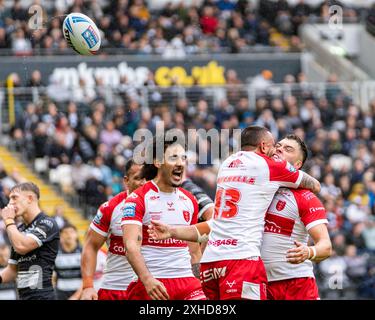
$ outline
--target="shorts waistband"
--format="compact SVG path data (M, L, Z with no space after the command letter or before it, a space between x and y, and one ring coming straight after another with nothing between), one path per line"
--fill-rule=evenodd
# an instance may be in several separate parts
M260 260L260 257L258 256L250 256L250 257L243 259L245 260L249 260L256 261Z

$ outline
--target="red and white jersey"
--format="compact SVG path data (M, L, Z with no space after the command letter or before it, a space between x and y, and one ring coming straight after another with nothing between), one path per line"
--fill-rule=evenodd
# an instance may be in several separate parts
M220 167L217 180L217 190L215 198L215 211L214 218L209 221L211 229L208 242L202 258L201 262L210 262L224 260L236 260L260 255L260 248L263 234L265 214L276 192L280 186L285 186L297 188L304 174L285 161L276 161L264 155L253 152L240 151L227 158Z
M134 272L125 255L121 225L121 220L124 210L127 193L125 190L100 206L95 217L90 225L90 228L99 234L107 238L108 253L101 283L101 288L111 290L126 290L128 285L134 279Z
M308 230L317 225L322 224L328 224L325 209L321 202L311 191L304 189L291 190L286 188L280 188L276 194L266 214L263 240L261 252L261 256L266 268L268 281L275 281L293 278L310 277L314 277L312 262L307 260L300 264L292 264L286 261L286 254L287 250L295 247L294 241L298 241L307 246L309 236Z
M191 258L186 241L172 239L160 240L154 240L150 238L147 230L151 220L157 220L170 225L191 225L197 223L198 209L198 203L192 194L182 188L175 188L174 193L167 193L160 191L158 187L153 181L149 181L143 186L139 188L129 195L126 201L126 205L122 220L121 225L130 224L136 224L142 226L142 235L143 235L141 251L148 269L155 278L173 278L192 277Z

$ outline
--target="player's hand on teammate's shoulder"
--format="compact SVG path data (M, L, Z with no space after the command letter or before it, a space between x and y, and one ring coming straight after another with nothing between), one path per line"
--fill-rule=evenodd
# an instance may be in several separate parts
M172 237L170 228L168 225L161 222L152 220L150 225L148 227L148 232L150 237L155 240L162 240L167 239Z
M80 299L81 300L98 300L98 295L95 289L93 288L87 288L83 289Z
M152 277L151 277L143 283L145 287L147 294L154 300L169 300L169 296L167 290L162 282Z
M296 246L297 247L288 250L287 253L286 257L288 262L294 264L298 264L304 262L309 256L309 251L308 247L304 245L301 242L295 241L294 242Z

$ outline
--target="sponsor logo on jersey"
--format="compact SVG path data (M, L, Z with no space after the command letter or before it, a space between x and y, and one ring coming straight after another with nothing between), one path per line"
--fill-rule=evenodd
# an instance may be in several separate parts
M35 231L42 235L44 237L42 238L47 238L47 235L45 231L38 227L37 227L33 230Z
M314 213L318 211L323 211L326 209L323 207L311 207L310 209L309 207L309 212L312 213Z
M152 201L160 199L160 196L151 196L149 199Z
M226 285L228 285L231 289L233 286L234 284L235 286L236 282L234 279L232 282L226 281Z
M162 212L161 211L157 212L152 212L150 211L149 213L151 217L151 220L160 220Z
M243 162L239 159L237 159L233 161L227 166L230 168L236 168L243 167Z
M279 200L276 205L276 209L279 211L281 211L285 208L286 204L286 201L280 200Z
M208 241L208 245L211 245L216 247L224 245L227 246L237 246L238 242L238 240L237 239L233 239L229 238L231 239L224 239L213 241Z
M125 255L126 251L123 242L122 237L118 236L111 236L110 242L109 251L110 252L117 255Z
M188 200L187 198L181 195L179 196L179 200L185 201Z
M186 222L189 222L190 220L190 212L186 210L183 210L183 216Z
M220 183L235 182L244 183L253 185L255 182L255 177L241 176L228 176L224 177L221 177L217 179L217 183L220 184Z
M53 228L53 223L52 221L47 219L44 219L40 221L40 224L44 224L50 228Z
M142 245L146 245L164 247L187 247L187 242L182 240L179 240L171 238L163 240L156 240L148 237L146 241L142 243Z
M37 259L37 258L36 254L31 255L33 256L22 256L16 261L19 263L26 262L30 262Z
M217 279L224 277L225 277L227 268L225 265L225 267L219 268L213 268L205 270L204 271L200 273L201 280L204 282L207 282L212 280Z
M308 190L303 192L302 191L302 195L304 199L309 200L316 198L315 194Z
M167 202L168 208L167 210L170 211L175 211L175 209L173 207L174 203L172 202Z
M125 218L129 218L135 217L136 205L135 203L126 203L123 210L123 214L122 217Z
M102 212L99 210L98 210L96 215L93 220L94 223L99 225L101 222L101 220L103 216Z
M264 232L273 233L287 236L291 236L294 227L295 221L292 219L273 214L269 213L267 213L265 219L265 223Z
M286 196L287 197L291 197L292 195L291 191L288 189L284 188L280 188L277 192L278 195Z

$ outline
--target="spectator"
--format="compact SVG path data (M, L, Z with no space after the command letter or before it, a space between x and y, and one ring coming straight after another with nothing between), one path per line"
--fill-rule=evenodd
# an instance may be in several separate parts
M17 299L16 286L15 282L11 282L7 283L1 283L0 286L0 300L15 300ZM0 243L0 271L1 271L8 265L8 261L10 257L10 249L8 245L4 243Z
M57 205L54 210L53 217L55 220L60 230L65 226L70 223L68 221L64 216L64 207L60 205Z

